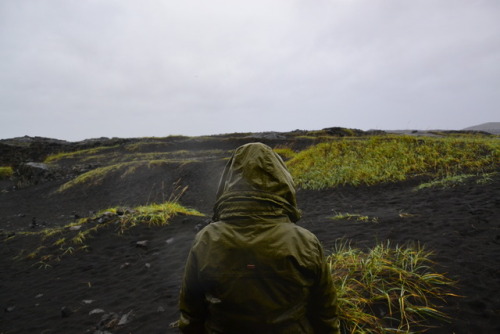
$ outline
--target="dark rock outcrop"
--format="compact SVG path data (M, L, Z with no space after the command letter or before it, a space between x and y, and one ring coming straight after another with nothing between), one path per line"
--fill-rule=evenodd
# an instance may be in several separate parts
M15 183L18 188L34 185L57 179L62 177L63 173L59 168L48 165L43 163L37 162L30 162L26 163L21 163L15 168L13 178Z

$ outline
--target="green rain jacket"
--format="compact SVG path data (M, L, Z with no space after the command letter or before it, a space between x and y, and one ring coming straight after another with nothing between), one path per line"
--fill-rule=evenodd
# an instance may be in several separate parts
M294 223L301 217L297 208L294 183L281 158L266 145L252 142L237 149L228 163L221 178L214 211L214 221L197 234L188 258L180 298L181 317L178 325L182 333L259 333L315 333L322 334L339 333L335 290L332 284L332 278L319 241L313 234Z

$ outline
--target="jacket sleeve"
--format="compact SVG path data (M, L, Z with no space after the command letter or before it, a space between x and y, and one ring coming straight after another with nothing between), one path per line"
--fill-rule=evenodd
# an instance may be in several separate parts
M320 257L318 260L318 271L316 283L311 290L311 295L310 306L308 313L310 321L316 333L335 334L340 334L340 329L337 300L337 294L334 287L330 269L325 257L321 245L318 245Z
M179 307L180 311L179 328L181 333L192 334L199 334L206 333L204 327L205 319L207 314L207 310L202 285L199 281L198 273L197 260L193 250L190 251L187 262L180 294Z

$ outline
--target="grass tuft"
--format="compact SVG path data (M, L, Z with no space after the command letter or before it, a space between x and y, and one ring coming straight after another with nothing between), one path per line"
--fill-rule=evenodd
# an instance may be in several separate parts
M0 180L2 180L9 179L13 174L13 168L8 166L0 166Z
M364 215L359 214L345 213L336 213L336 215L330 218L333 220L343 220L367 222L371 222L375 223L379 222L377 217L372 217Z
M47 263L54 261L59 261L65 256L73 254L79 251L89 251L88 243L90 239L102 230L107 228L121 234L141 224L145 224L149 226L163 226L168 225L173 218L178 215L205 216L197 210L184 207L177 201L187 189L185 186L178 194L173 194L169 201L164 203L140 206L132 209L122 208L109 208L98 213L94 217L82 218L74 222L61 227L43 229L42 231L33 232L17 233L14 238L36 238L36 249L30 251L25 249L15 258L20 259L37 260Z
M431 252L420 246L391 246L390 242L382 243L365 252L351 247L349 243L344 240L338 240L332 253L328 258L337 291L341 324L344 333L365 333L369 334L402 333L416 333L425 331L430 325L426 322L432 318L442 321L450 321L449 317L440 310L437 304L443 302L445 297L456 296L448 291L454 283L442 274L436 273L432 270Z
M196 210L184 207L176 202L167 202L159 204L153 204L145 206L140 206L133 209L131 214L127 214L121 217L119 220L122 232L131 227L144 223L153 226L166 226L172 218L177 215L181 215L204 216Z
M459 186L469 181L473 181L478 184L486 184L492 181L492 177L498 173L486 173L481 175L471 174L463 174L451 176L429 182L421 184L414 189L416 191L428 188L449 188Z

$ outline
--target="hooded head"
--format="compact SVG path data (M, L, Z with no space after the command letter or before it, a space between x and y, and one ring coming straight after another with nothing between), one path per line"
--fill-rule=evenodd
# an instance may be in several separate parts
M236 149L225 168L220 181L217 195L217 199L214 209L214 220L228 219L255 215L262 216L281 216L286 215L295 223L300 217L300 213L297 207L295 186L292 178L281 158L269 147L261 143L250 143Z

